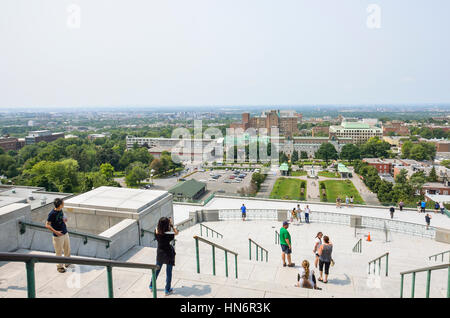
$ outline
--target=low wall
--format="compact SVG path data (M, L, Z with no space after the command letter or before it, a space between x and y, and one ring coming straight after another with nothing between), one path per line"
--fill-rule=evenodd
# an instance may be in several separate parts
M23 247L23 241L29 240L31 236L29 232L26 237L20 235L18 221L31 221L31 208L29 204L19 203L14 203L0 208L0 252L11 252Z
M450 244L450 230L441 228L436 228L436 234L435 239L436 241Z
M109 229L98 235L107 238L111 240L110 246L108 250L110 259L117 259L133 247L139 245L139 239L140 235L137 221L132 219L125 219Z

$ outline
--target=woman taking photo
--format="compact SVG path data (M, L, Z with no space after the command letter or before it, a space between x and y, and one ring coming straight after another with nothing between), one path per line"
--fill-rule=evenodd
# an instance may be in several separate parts
M167 265L166 266L166 281L165 292L166 296L171 294L174 291L171 287L172 273L172 269L175 264L175 252L174 247L170 244L174 239L175 235L178 235L178 231L173 225L171 218L163 217L159 220L157 228L155 232L155 238L158 244L157 249L157 257L156 264L160 267L156 272L155 280L156 280L161 270L163 264ZM150 282L150 290L152 290L152 282Z
M328 236L324 236L323 239L323 243L320 247L318 252L319 256L319 264L320 278L317 280L327 284L328 280L329 268L332 261L332 251L333 245L331 244ZM325 267L325 280L323 280L323 267Z

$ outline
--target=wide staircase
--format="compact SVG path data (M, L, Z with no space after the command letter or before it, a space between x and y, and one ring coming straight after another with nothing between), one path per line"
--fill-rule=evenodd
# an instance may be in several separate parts
M291 225L290 230L293 242L293 260L296 264L295 268L283 267L281 263L281 250L277 242L276 232L280 223L271 221L229 221L198 224L181 232L176 238L176 265L173 272L172 286L176 292L169 297L210 297L239 298L264 297L368 297L400 298L402 272L444 264L448 264L449 256L427 257L446 250L447 245L426 239L397 234L391 242L384 242L383 233L372 232L372 242L367 242L365 237L355 237L348 227L327 224ZM153 297L152 293L148 287L152 276L152 269L115 266L109 266L75 265L63 274L56 272L56 264L39 262L34 265L36 297L60 298L65 297ZM298 272L302 259L307 259L318 277L318 270L314 268L313 242L315 233L319 230L330 235L334 244L333 258L336 264L330 268L329 284L318 283L322 290L313 290L295 287ZM447 297L449 267L444 265L442 269L418 272L414 278L414 290L412 286L412 273L403 274L403 297L411 297L413 291L415 297L427 297L426 289L430 285L428 297ZM26 268L23 262L2 262L0 266L0 297L27 297L27 281ZM156 249L151 247L135 246L116 261L137 264L154 264L156 257ZM157 297L164 297L165 265L157 281ZM17 253L48 255L54 254L20 249ZM369 271L369 263L388 252L388 275L386 276L386 256L372 263ZM258 261L255 255L258 248ZM354 248L359 241L359 248ZM226 269L225 258L228 264Z

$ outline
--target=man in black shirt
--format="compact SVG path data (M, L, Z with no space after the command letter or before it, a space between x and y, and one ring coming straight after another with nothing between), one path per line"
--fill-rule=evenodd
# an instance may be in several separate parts
M53 243L55 251L56 256L62 256L63 252L65 257L70 257L70 241L69 236L66 225L67 219L64 215L63 211L64 203L62 199L58 198L54 200L54 204L55 208L49 213L46 224L46 228L50 230L53 234ZM58 264L57 267L58 272L63 273L67 270L63 267L68 267L69 265Z
M390 208L390 214L392 220L394 216L395 209L392 205Z

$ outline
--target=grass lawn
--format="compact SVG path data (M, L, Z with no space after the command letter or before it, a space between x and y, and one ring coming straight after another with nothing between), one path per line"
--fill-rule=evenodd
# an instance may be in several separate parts
M279 199L294 200L305 200L306 196L306 181L297 179L287 178L278 178L276 181L269 198ZM303 183L305 188L303 196L301 196L301 186Z
M328 202L336 202L336 197L340 195L342 204L345 204L345 199L346 195L350 197L353 195L354 199L354 204L363 204L365 203L361 197L359 193L353 184L350 180L326 180L319 182L319 188L322 183L324 183L326 187L326 195L327 199L325 200L322 195L322 191L320 189L321 195L321 201Z
M318 171L318 176L320 176L330 178L340 178L340 177L339 173L326 171L320 171L319 173Z
M291 172L291 176L306 176L307 174L307 172L303 170L298 170L300 171L293 171Z

